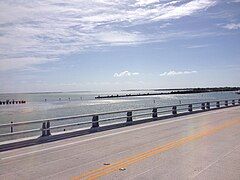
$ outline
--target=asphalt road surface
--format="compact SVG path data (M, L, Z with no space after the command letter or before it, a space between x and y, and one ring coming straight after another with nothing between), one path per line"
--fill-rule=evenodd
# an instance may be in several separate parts
M14 179L18 180L37 179L116 179L133 179L137 180L150 179L207 179L240 180L240 106L235 107L206 112L163 120L111 130L53 142L39 145L1 152L0 157L0 179Z

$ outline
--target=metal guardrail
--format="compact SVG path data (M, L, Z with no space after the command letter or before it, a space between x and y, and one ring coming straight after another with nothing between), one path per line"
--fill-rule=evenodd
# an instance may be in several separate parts
M186 104L174 105L156 107L152 107L136 109L109 112L90 114L70 116L53 118L28 121L4 124L0 124L0 128L8 128L10 129L9 133L0 134L0 138L3 137L7 137L15 135L26 134L36 132L41 132L41 136L51 136L51 130L73 127L78 126L89 125L91 126L87 128L95 129L95 130L99 127L99 123L106 122L113 122L117 120L124 119L126 123L131 124L131 122L136 121L135 117L136 118L147 116L151 116L149 118L157 119L159 117L163 114L169 113L175 115L185 112L189 112L190 113L196 110L203 110L201 111L207 110L214 109L231 106L240 105L240 99L235 99L231 100L211 101L206 102ZM41 127L33 129L34 128L18 131L14 131L14 127L30 125L34 124L41 124ZM67 120L80 119L82 118L92 118L92 121L86 121L70 123L66 123ZM55 126L50 126L50 123L62 120L63 124ZM113 115L113 117L107 118L100 118L105 115ZM127 114L123 116L118 114L122 114L123 113ZM143 111L150 111L151 112L140 112Z

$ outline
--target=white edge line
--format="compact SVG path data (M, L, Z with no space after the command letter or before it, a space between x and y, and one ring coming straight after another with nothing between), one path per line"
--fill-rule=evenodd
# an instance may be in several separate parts
M215 164L219 162L219 161L224 159L230 154L240 147L240 145L237 145L235 148L229 151L225 154L220 156L214 161L200 171L198 173L191 177L192 178L194 179L195 178L203 172L208 169Z

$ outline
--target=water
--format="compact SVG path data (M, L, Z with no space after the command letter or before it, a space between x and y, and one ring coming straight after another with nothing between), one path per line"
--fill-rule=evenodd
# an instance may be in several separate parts
M139 108L149 107L170 105L175 104L179 104L180 99L182 104L188 103L208 101L231 99L238 99L240 96L234 92L221 92L205 93L195 94L173 95L150 96L132 97L117 98L107 99L94 99L94 97L99 95L118 94L124 94L149 93L153 93L153 91L135 92L129 92L85 92L63 93L49 93L27 94L0 94L0 100L13 100L25 100L28 102L26 104L22 104L0 105L0 124L3 124L12 122L29 121L48 118L77 115L82 114L87 114L105 112L123 110ZM9 130L1 130L0 128L1 133L9 132Z
M100 95L108 94L143 93L141 92L79 92L77 93L53 93L31 94L0 94L0 100L12 99L19 100L23 99L27 101L27 104L2 105L0 107L0 124L12 122L28 121L30 120L72 115L83 114L97 113L109 111L113 111L130 109L148 107L159 106L163 106L173 104L178 104L180 99L183 104L188 103L206 101L219 100L239 98L239 95L235 94L235 92L223 92L209 93L177 95L148 96L136 97L115 98L111 99L94 99L95 96ZM47 100L45 103L45 99Z

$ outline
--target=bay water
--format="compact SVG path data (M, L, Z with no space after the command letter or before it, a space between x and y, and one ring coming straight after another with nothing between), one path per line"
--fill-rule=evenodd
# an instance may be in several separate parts
M12 122L30 121L42 119L76 115L96 113L115 111L132 109L139 108L172 105L181 103L184 104L190 103L210 101L230 99L239 99L240 95L239 95L234 92L215 92L194 94L170 95L146 96L123 97L121 98L95 99L96 96L101 95L131 94L146 93L153 93L157 91L126 91L128 92L122 91L119 92L115 91L90 91L88 92L67 92L45 93L27 93L5 94L0 94L0 101L11 100L25 100L27 104L20 104L0 105L0 124L4 124ZM9 130L0 129L0 134L8 132Z

